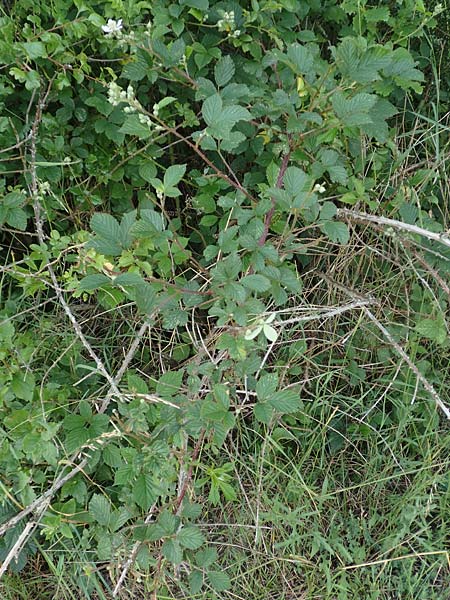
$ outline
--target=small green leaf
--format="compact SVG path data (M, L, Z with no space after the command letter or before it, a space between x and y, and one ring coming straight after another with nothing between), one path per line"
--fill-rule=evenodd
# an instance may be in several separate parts
M150 137L151 133L151 127L147 124L141 123L137 114L133 114L127 116L123 124L119 130L122 133L136 136L141 139L146 139Z
M164 557L172 563L176 565L180 564L182 562L183 556L182 550L179 544L176 540L168 539L164 541L162 548L162 553Z
M311 68L313 64L313 57L309 49L305 46L296 43L289 45L287 52L287 56L289 61L294 67L294 72L297 74L304 74L308 72Z
M278 332L271 326L266 323L266 324L263 325L263 333L267 340L271 342L275 342L277 340L278 336Z
M135 292L135 299L137 307L139 311L145 314L149 315L153 312L155 308L156 298L156 292L149 283L145 282L141 285L136 287Z
M275 392L277 388L278 384L278 375L275 373L270 373L262 376L259 380L256 385L256 392L258 400L262 401L267 399L271 397Z
M183 372L182 370L178 371L168 371L160 377L156 387L156 393L164 398L170 398L175 395L179 393L182 386Z
M130 287L141 286L146 283L143 278L137 273L132 272L128 272L119 275L114 278L113 282L115 286Z
M90 223L91 229L98 235L106 240L110 240L115 242L119 239L120 233L120 227L118 222L112 215L104 213L95 213L92 217Z
M302 192L306 191L309 186L309 179L307 175L300 168L292 166L287 168L283 178L283 187L290 195L294 197L298 195Z
M226 590L231 587L231 581L229 577L225 572L221 571L209 571L207 574L208 581L215 591L221 592Z
M197 565L201 568L207 568L211 566L218 558L218 554L216 548L212 547L207 547L195 553L195 561Z
M110 521L111 513L111 508L109 500L103 495L99 494L94 494L91 499L89 503L89 512L96 522L103 526L108 526Z
M107 444L102 451L102 457L105 463L109 466L116 468L120 466L123 462L121 454L119 447L113 444Z
M344 223L337 221L326 221L320 225L321 230L333 241L345 245L349 240L349 233L348 226Z
M31 402L33 398L35 386L35 380L33 374L30 372L17 371L14 375L11 382L11 390L17 398L19 398L28 402Z
M377 101L377 96L373 94L359 93L348 99L342 92L338 91L333 94L332 99L332 104L337 116L346 127L358 126L363 127L364 125L372 123L372 118L369 113Z
M112 282L110 278L103 274L99 273L95 274L92 274L85 277L79 282L77 290L83 292L96 290L106 285L110 285Z
M231 80L234 75L235 71L235 67L232 58L228 55L221 58L217 63L214 69L214 74L216 83L218 87L223 87Z
M143 473L136 478L133 487L133 498L136 503L144 510L148 510L153 502L156 500L156 495L154 491L154 487L152 477L150 473Z
M180 0L180 4L188 6L199 10L203 12L208 10L209 6L209 1L207 0Z
M421 336L433 341L435 341L440 344L444 344L448 336L445 322L441 315L437 318L428 318L420 320L416 325L415 329Z
M273 409L268 402L258 402L254 408L254 415L257 420L265 424L269 424L273 415Z
M203 585L204 581L204 577L202 571L192 571L189 576L188 581L189 579L189 587L191 595L195 595L199 593Z
M9 226L13 228L17 229L21 231L25 231L26 230L28 218L26 212L20 208L16 208L8 211L6 217L6 221Z
M321 221L327 221L332 219L337 213L337 208L334 203L327 201L323 203L323 204L320 211L320 217L319 217Z
M0 201L3 206L9 209L22 207L21 206L25 203L26 197L25 195L19 192L10 192L3 197Z
M239 282L246 287L246 288L256 292L264 292L270 289L271 285L270 280L266 277L262 275L258 274L251 274L243 277Z
M157 173L156 167L155 166L153 162L149 161L139 166L139 175L147 182L151 183L151 180L155 178Z
M268 403L278 412L283 414L287 414L295 412L299 409L301 405L301 401L298 392L291 390L281 390L269 398Z
M32 42L26 42L22 44L23 47L27 55L30 59L34 60L38 58L43 58L47 57L47 54L44 43L37 41Z
M164 175L164 188L169 188L173 187L177 185L184 175L186 171L186 164L181 165L174 165L169 167L166 171Z
M158 526L161 530L162 536L170 536L174 534L179 524L179 517L176 517L173 513L168 510L163 510L160 515L157 522Z
M198 527L192 526L186 526L178 531L176 538L182 547L187 549L194 550L198 548L205 543L205 539L202 533Z
M223 104L222 100L219 94L214 94L205 100L203 104L202 111L202 115L207 125L213 125L217 121L221 119Z

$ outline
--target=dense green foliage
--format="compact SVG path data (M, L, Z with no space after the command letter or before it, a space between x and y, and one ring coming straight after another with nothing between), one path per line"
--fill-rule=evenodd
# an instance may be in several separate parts
M42 598L217 598L447 598L448 590L449 481L448 476L448 358L449 188L444 175L448 158L447 89L441 89L434 41L442 39L442 6L427 7L419 0L373 3L349 0L155 1L9 0L0 11L0 216L2 248L0 323L0 474L0 558L9 564L2 583L4 598Z

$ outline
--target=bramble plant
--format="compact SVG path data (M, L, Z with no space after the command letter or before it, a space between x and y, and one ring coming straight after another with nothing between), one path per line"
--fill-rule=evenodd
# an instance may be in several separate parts
M58 0L50 4L20 0L1 9L0 134L0 219L5 243L0 326L2 444L0 454L2 502L0 557L11 570L23 570L30 555L56 548L85 557L78 568L89 574L82 590L86 598L123 596L128 578L144 584L153 597L217 597L235 585L201 526L202 502L215 509L237 501L241 490L234 480L234 462L223 456L224 449L246 422L263 437L301 421L305 413L307 370L321 374L327 359L312 348L338 331L336 361L345 363L345 385L352 389L366 382L363 361L399 362L404 382L413 373L432 414L449 414L423 347L448 348L445 280L449 261L448 215L435 195L423 193L438 171L405 173L401 185L393 186L390 178L408 156L399 137L405 104L423 94L426 83L420 46L442 10L415 0L371 6L364 2L257 0L242 3L211 0L82 2ZM372 283L387 266L367 266L371 249L377 257L404 252L439 283L437 292L419 274L405 301L395 283L385 304ZM362 223L374 227L362 252L354 230ZM316 336L306 332L309 323L317 323ZM379 414L367 428L381 427ZM37 314L34 326L27 323L29 313Z

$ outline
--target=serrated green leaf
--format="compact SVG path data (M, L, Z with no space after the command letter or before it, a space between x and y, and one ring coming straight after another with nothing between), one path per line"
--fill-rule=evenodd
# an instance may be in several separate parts
M183 556L182 550L179 544L176 540L168 539L163 542L162 548L162 553L164 557L172 563L176 565L180 564L182 562Z
M139 49L125 65L122 71L121 77L131 81L140 81L150 72L151 68L148 62L147 55L146 53Z
M182 370L178 371L168 371L161 376L157 384L156 389L157 394L164 398L170 398L179 393L182 386L183 375L183 371Z
M444 319L440 316L436 318L429 318L420 320L416 325L415 329L421 336L433 341L435 341L440 344L444 344L448 337L446 325Z
M392 59L388 66L383 69L383 74L387 77L392 77L399 82L404 82L408 87L408 82L418 81L420 82L424 80L424 76L422 72L415 68L416 67L416 63L408 50L404 48L397 48L392 54Z
M362 84L380 80L381 78L380 71L388 67L392 59L390 51L388 49L378 46L368 49L366 39L360 38L352 37L343 38L335 53L337 65L344 77L351 81L355 81Z
M176 538L182 547L187 549L194 550L198 548L205 543L205 538L199 528L194 526L185 526L178 531Z
M88 106L94 107L99 112L104 116L109 116L112 111L114 107L110 104L106 97L98 95L88 96L83 102Z
M11 383L11 390L17 398L19 398L28 402L31 402L33 398L35 387L35 382L34 375L30 372L16 372L13 377Z
M146 181L150 183L152 179L156 178L157 171L154 163L149 161L145 163L140 165L139 168L139 175Z
M254 415L257 420L268 425L272 418L274 411L268 402L258 402L254 408Z
M154 487L152 478L151 474L147 473L142 473L137 477L135 481L132 489L133 499L143 510L148 510L153 502L156 500L156 495L154 491Z
M221 98L218 94L214 94L205 101L202 108L202 114L205 121L209 127L208 132L214 137L219 139L228 138L229 134L236 123L242 120L249 120L251 116L248 110L238 105L224 106Z
M120 234L120 227L118 222L112 215L104 213L95 213L92 217L90 223L91 229L98 235L106 240L115 242L119 240Z
M127 116L123 124L119 130L122 133L136 136L141 139L148 139L151 134L151 130L149 125L141 123L137 114L132 114Z
M207 568L217 560L218 554L216 548L212 547L207 547L198 551L195 555L195 561L197 565L201 568Z
M211 126L221 119L223 104L222 100L219 94L214 94L205 100L202 107L202 114L203 118L207 124Z
M119 275L114 278L113 282L115 286L130 287L141 286L145 284L145 282L141 276L137 273L132 272L128 272Z
M78 291L93 291L102 287L106 285L110 285L112 282L110 278L103 274L98 273L96 274L92 274L85 277L80 281L77 287Z
M144 227L141 231L146 232L145 226L151 226L151 230L152 229L157 232L163 232L165 229L165 223L164 216L160 213L157 212L152 209L143 209L140 214L141 216L141 223ZM138 232L140 231L139 222L135 225L134 229Z
M180 5L185 5L199 10L203 12L208 10L209 6L209 1L207 0L180 0Z
M240 281L241 284L248 289L257 292L264 292L270 289L271 285L270 280L266 277L262 275L258 274L251 274L243 277Z
M327 201L323 203L323 204L320 211L320 220L325 221L331 220L337 213L337 208L334 203Z
M234 75L235 71L235 67L232 58L228 55L219 60L215 66L214 71L214 75L216 83L218 87L223 87L231 80Z
M268 401L269 405L273 408L278 412L283 414L287 414L295 412L300 409L301 403L298 392L292 391L294 390L282 390L277 392L271 396Z
M132 512L125 506L123 506L113 512L111 516L109 526L111 531L117 531L122 528L125 523L133 516Z
M364 130L365 134L381 142L383 142L387 140L389 132L388 123L387 125L386 120L397 114L398 110L387 100L379 97L374 107L370 110L370 115L373 122L364 126Z
M22 46L28 57L32 60L39 58L43 58L47 57L47 54L44 43L37 41L33 42L26 42L22 44Z
M359 93L348 99L342 92L338 91L333 94L332 99L332 104L337 116L345 126L350 127L357 126L361 127L367 124L372 123L372 119L369 113L374 106L377 100L377 96L365 93Z
M229 577L225 572L221 571L208 571L207 576L208 580L211 586L214 590L219 592L227 590L231 587L231 581Z
M23 209L19 208L15 208L7 211L6 216L6 223L11 227L20 231L26 231L28 218L26 213Z
M177 185L184 175L186 171L186 164L181 165L173 165L169 167L166 171L164 175L164 188L168 188L173 187Z
M256 392L258 400L262 401L267 399L271 397L276 390L278 385L278 375L275 373L270 373L262 376L259 380L256 385Z
M344 245L348 243L350 235L349 234L348 226L344 223L337 221L326 221L320 225L321 230L334 242L339 243Z
M140 312L149 315L154 311L156 303L156 293L152 286L149 283L145 282L140 286L136 287L135 294L135 298L136 304Z
M87 244L87 248L93 248L100 254L113 256L117 256L121 255L122 251L122 247L118 243L113 240L107 240L99 237L92 240Z
M251 115L249 111L245 108L236 104L231 106L227 106L223 108L221 116L221 122L227 125L232 127L238 122L243 120L246 121L251 119Z
M89 513L93 518L96 522L103 526L108 526L110 521L111 513L111 506L109 501L104 495L98 494L94 494L91 499L89 503Z
M0 203L5 207L9 209L21 207L25 202L26 198L23 193L17 192L10 192L4 196L0 199Z
M198 594L203 586L204 582L204 577L202 571L192 571L189 576L188 580L189 584L190 593L194 595Z
M109 443L105 446L102 451L102 457L106 465L116 468L118 467L123 463L120 448L114 444Z
M169 536L174 534L179 524L179 517L176 517L173 513L168 510L163 510L158 518L157 523L162 533L162 536Z
M133 240L132 230L135 222L136 222L137 213L136 209L123 215L120 225L120 230L119 239L120 243L123 248L129 248Z
M297 43L292 43L288 48L287 53L287 57L289 61L294 67L294 73L301 75L306 74L306 73L311 70L313 63L313 57L309 49L305 46L301 45Z
M307 190L309 183L309 177L298 167L293 166L287 168L283 178L283 186L285 190L289 194L293 197L297 196L302 192Z

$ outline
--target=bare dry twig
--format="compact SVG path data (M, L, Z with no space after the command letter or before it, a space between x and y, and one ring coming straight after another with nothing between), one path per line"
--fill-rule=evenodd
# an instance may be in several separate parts
M372 215L364 213L360 213L349 209L339 208L336 215L338 219L365 222L401 230L406 231L410 233L419 235L442 244L450 248L450 236L446 233L436 233L417 226L406 223L396 220L376 215Z
M366 306L361 306L367 316L376 326L381 332L385 338L396 351L402 359L406 362L423 386L433 399L438 407L442 410L447 419L450 419L450 410L442 400L437 392L429 381L425 378L409 356L398 343L384 326ZM359 297L359 294L339 284L323 273L318 273L320 276L331 284L336 286L343 290L346 294L355 299Z

